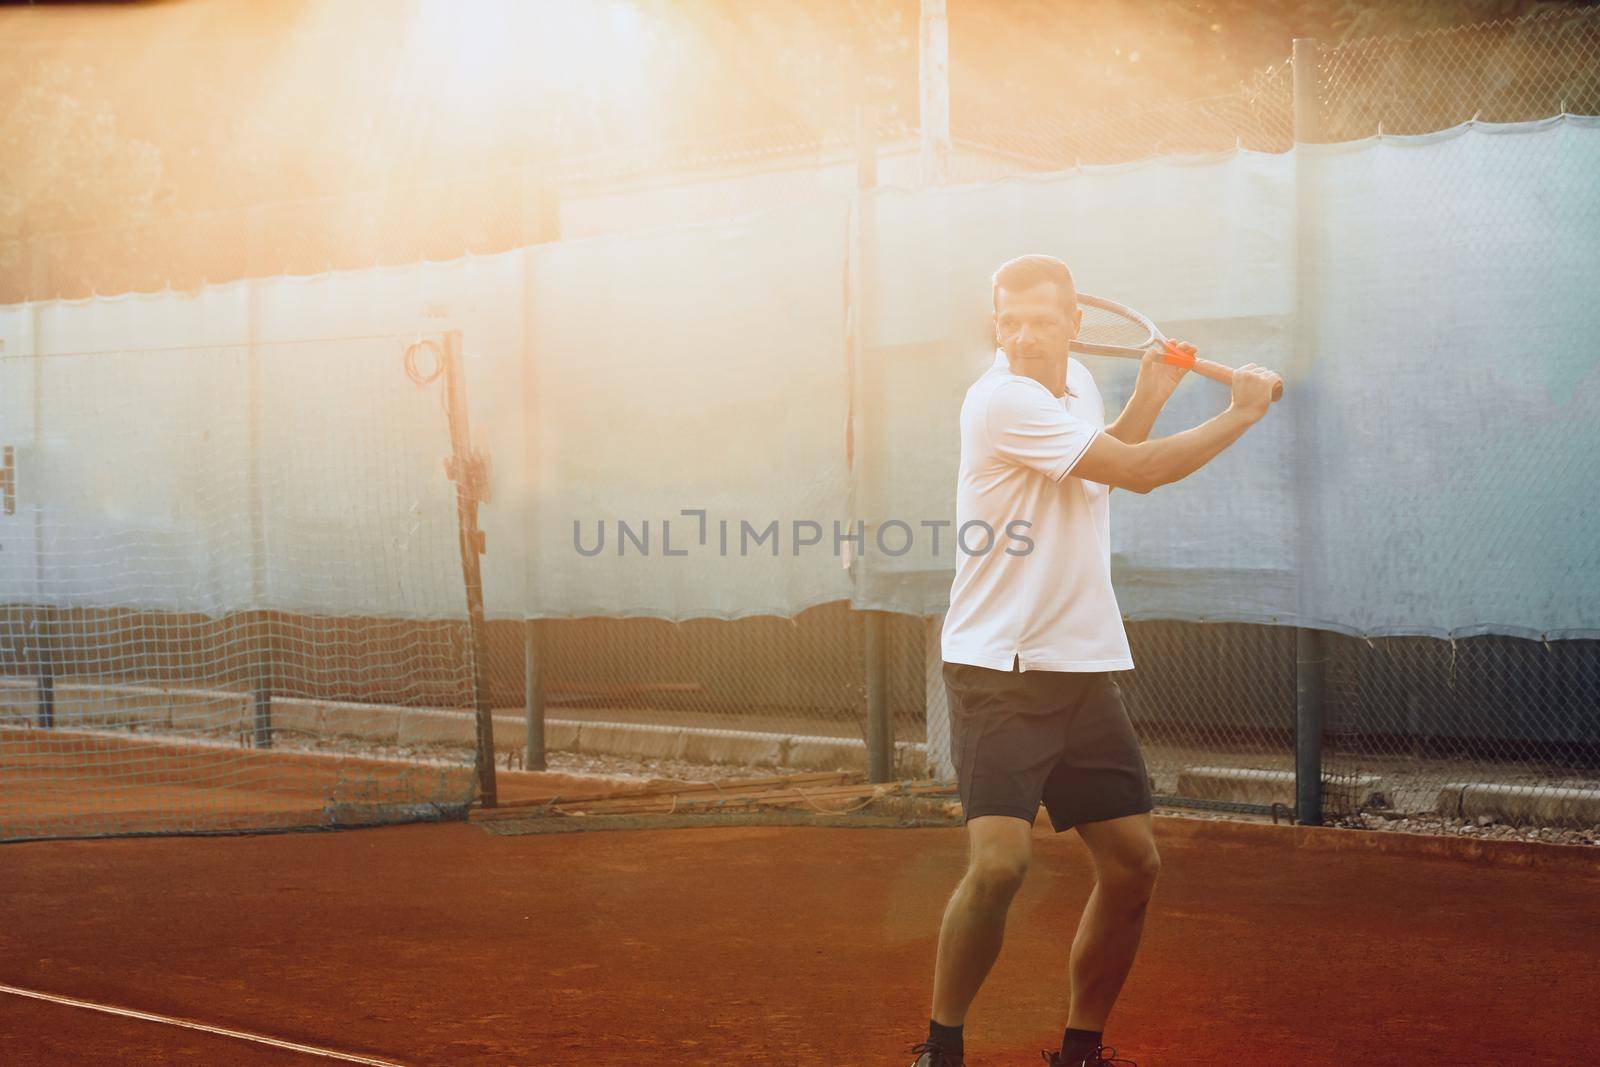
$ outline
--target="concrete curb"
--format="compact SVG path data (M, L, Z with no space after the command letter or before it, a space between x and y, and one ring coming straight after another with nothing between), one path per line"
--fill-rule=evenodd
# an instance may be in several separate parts
M676 759L690 762L818 770L856 770L866 766L865 744L861 739L718 729L675 725L547 719L545 731L547 749L640 759ZM187 733L249 734L254 728L251 696L236 691L61 680L54 686L54 714L58 726L87 728L139 725ZM465 711L337 701L275 697L270 707L274 729L317 737L338 736L398 745L446 744L471 747L475 742L474 715ZM0 679L0 724L32 725L38 716L38 688L34 679ZM919 778L927 775L927 745L901 741L895 745L894 762L897 777ZM521 753L524 725L521 715L494 715L496 753Z
M252 728L250 694L227 690L57 680L52 691L55 723L63 728L118 726L135 724L187 731L244 732ZM32 726L38 719L39 688L36 679L0 679L0 723Z
M1484 814L1507 824L1587 826L1600 825L1600 789L1544 786L1526 786L1484 783L1453 783L1441 787L1435 808L1441 815L1472 819Z
M1296 803L1296 777L1295 772L1231 767L1190 767L1179 773L1173 794L1188 798L1267 806L1280 803L1292 809ZM1335 809L1352 810L1370 804L1386 795L1385 782L1378 776L1362 774L1344 776L1327 774L1323 778L1324 804Z
M813 770L858 770L866 765L865 743L858 739L715 729L673 725L546 719L545 740L548 750L643 759L675 759L693 762ZM470 713L438 709L408 708L329 701L274 699L273 727L321 736L345 736L396 744L448 744L470 746L474 741L474 718ZM495 715L494 722L496 754L521 753L524 722L520 715ZM895 745L896 774L919 778L926 774L926 745L901 741Z

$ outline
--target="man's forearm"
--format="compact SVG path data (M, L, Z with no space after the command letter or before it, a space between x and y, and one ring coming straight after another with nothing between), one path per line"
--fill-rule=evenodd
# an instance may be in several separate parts
M1145 442L1165 402L1166 397L1160 397L1136 388L1123 410L1114 422L1106 428L1106 433L1130 445Z
M1256 420L1238 408L1230 407L1221 414L1194 428L1143 445L1149 451L1144 462L1146 487L1152 488L1181 480L1204 466L1239 438Z

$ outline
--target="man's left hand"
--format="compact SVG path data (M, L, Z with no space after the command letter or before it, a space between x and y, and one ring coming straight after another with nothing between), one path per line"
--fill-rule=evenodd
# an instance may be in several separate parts
M1135 387L1136 392L1149 394L1164 402L1175 390L1182 379L1188 372L1187 368L1166 363L1164 359L1166 352L1162 345L1157 344L1146 350L1142 358ZM1183 342L1174 342L1177 348L1189 355L1193 355L1196 351L1194 346Z

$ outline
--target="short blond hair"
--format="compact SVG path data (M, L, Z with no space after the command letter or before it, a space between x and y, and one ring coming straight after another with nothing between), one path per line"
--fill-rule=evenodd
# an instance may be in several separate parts
M1077 292L1072 274L1064 262L1054 257L1041 254L1030 254L1017 257L1002 264L992 276L992 299L995 311L998 315L998 293L1001 289L1017 292L1048 282L1056 284L1062 307L1069 317L1077 308Z

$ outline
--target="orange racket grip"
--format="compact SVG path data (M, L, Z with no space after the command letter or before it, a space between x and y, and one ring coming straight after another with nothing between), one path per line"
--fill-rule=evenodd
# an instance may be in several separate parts
M1171 365L1183 367L1187 369L1195 369L1197 362L1206 362L1197 360L1197 356L1183 350L1174 342L1169 340L1164 343L1165 354L1161 362Z
M1166 354L1162 361L1167 364L1185 367L1201 375L1231 387L1235 370L1224 365L1192 355L1177 347L1174 342L1168 341L1165 346ZM1281 377L1274 382L1271 398L1274 402L1280 400L1283 394L1284 387Z

